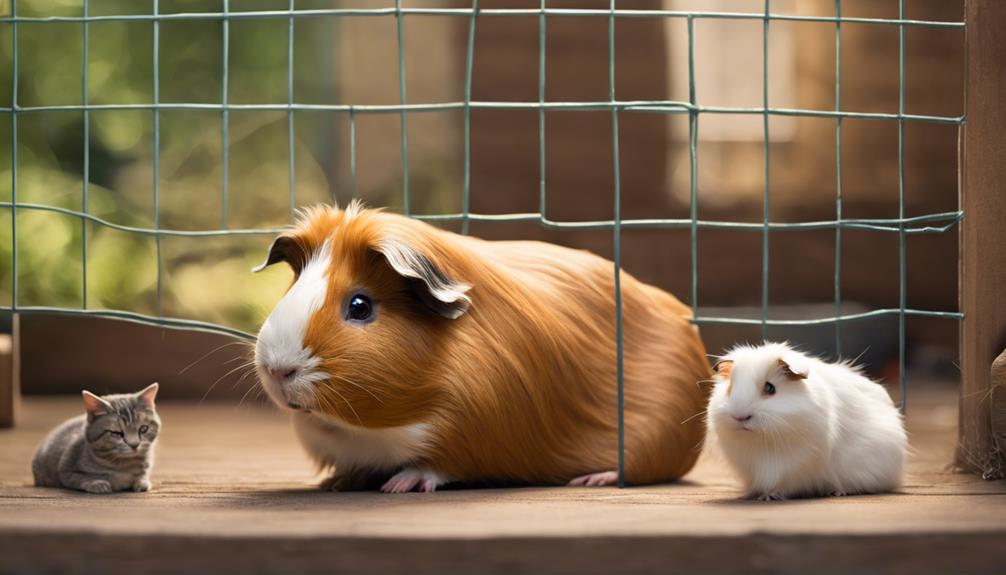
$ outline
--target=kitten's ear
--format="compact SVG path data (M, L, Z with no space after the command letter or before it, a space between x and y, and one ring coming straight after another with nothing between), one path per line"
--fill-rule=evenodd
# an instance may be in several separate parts
M109 413L112 409L111 405L108 402L94 394L86 390L82 390L82 396L86 412L89 418L92 418Z
M802 380L807 378L809 374L809 366L801 358L791 356L786 358L778 357L778 363L780 370L785 377L792 380Z
M153 409L157 392L159 388L159 384L156 382L137 393L137 398L148 408Z

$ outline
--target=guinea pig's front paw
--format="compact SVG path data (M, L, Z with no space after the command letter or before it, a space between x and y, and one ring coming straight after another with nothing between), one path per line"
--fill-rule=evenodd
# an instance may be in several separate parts
M112 488L111 483L105 480L98 479L84 482L81 486L83 490L89 493L100 494L104 494L111 493L113 489Z
M760 501L782 501L786 499L784 495L778 492L769 492L765 493L757 494L750 498Z
M151 488L151 484L147 478L141 478L136 481L132 486L132 490L135 492L148 492Z
M433 472L420 470L413 468L406 468L396 474L381 487L381 493L405 493L415 491L430 493L434 492L438 486L447 483L446 479Z

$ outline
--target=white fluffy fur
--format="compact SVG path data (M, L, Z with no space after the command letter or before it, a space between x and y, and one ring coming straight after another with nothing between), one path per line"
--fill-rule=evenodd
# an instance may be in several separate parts
M311 257L302 270L297 280L276 306L260 330L256 345L256 364L263 387L277 405L284 406L293 403L306 407L314 406L313 384L325 376L316 370L319 362L310 349L303 347L304 336L310 319L323 303L327 288L326 272L331 262L332 255L330 242L326 242ZM269 369L284 372L296 369L297 373L293 379L282 385L267 374Z
M892 491L900 486L907 449L907 438L901 416L883 387L867 378L848 363L832 364L801 354L785 344L769 343L758 347L738 346L721 359L733 362L730 378L718 376L710 401L707 422L712 442L719 445L726 458L743 482L749 498L782 499L793 496L840 495ZM796 372L806 373L806 380L788 378L780 366L780 358ZM776 394L768 395L763 392L766 381L775 384ZM748 416L752 419L745 421L736 420Z
M378 429L367 429L353 426L318 413L295 412L293 419L294 428L302 444L314 460L324 467L332 466L346 469L363 468L378 470L395 470L417 456L426 443L430 434L429 425L420 423L406 426ZM446 478L438 483L446 483Z

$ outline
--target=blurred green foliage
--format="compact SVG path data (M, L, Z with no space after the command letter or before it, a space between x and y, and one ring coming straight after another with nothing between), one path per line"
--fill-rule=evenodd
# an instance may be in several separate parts
M223 115L221 111L161 110L158 144L159 225L163 228L189 230L283 226L291 221L288 119L286 112L229 111L227 206L223 206ZM18 210L18 305L107 308L155 314L158 261L154 236L125 233L63 214L24 209ZM83 25L79 23L23 23L18 25L18 106L81 106L85 89L88 104L148 104L154 101L153 23L103 21L89 23L86 89L83 71ZM247 271L262 258L271 238L267 236L201 238L163 237L160 248L164 315L209 321L254 332L289 280L289 271L277 269L253 276ZM147 228L154 227L154 112L147 110L103 110L89 112L87 212L114 223ZM17 201L82 210L84 198L84 113L77 111L32 111L17 114ZM159 99L162 103L221 103L223 96L223 22L211 19L160 22ZM227 101L233 104L287 103L287 18L230 20ZM347 167L334 165L347 134L344 114L295 113L295 204L304 206L335 198L334 173ZM322 18L296 21L294 83L295 101L338 102L337 83L333 79L333 52L340 19ZM11 107L14 48L11 24L0 24L0 107ZM0 211L0 302L10 304L12 243L10 209ZM78 16L83 13L82 0L21 0L17 2L19 16ZM0 201L11 201L11 114L0 114ZM151 14L152 2L134 0L90 0L90 15ZM222 0L160 0L160 13L223 11ZM287 1L231 0L230 10L287 9ZM86 227L87 298L84 302L82 235ZM10 15L11 0L0 0L0 14ZM308 0L297 8L312 8Z

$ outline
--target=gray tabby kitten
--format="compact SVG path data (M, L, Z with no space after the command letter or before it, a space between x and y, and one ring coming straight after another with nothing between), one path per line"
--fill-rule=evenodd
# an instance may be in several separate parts
M82 394L86 413L66 421L50 433L41 444L32 462L32 469L36 486L61 487L95 493L107 493L130 490L140 492L150 490L149 474L153 463L154 444L160 428L160 420L153 405L159 385L154 383L138 393L97 396L85 390Z

